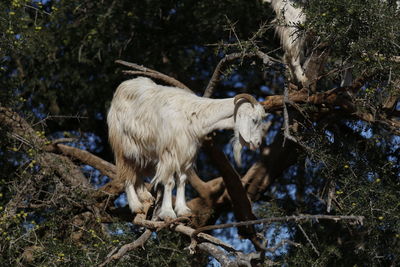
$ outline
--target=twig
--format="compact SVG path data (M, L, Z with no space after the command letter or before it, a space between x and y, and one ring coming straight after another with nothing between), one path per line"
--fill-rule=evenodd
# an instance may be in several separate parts
M247 55L243 53L235 53L227 55L219 61L208 84L203 95L203 97L211 97L215 88L215 85L219 82L220 76L223 66L229 62L230 62L239 58L243 58Z
M315 253L319 256L320 256L320 253L319 252L310 239L300 224L297 224L297 225L305 237L308 242L309 242Z
M298 143L297 139L293 137L290 133L289 126L289 118L286 104L290 104L291 103L288 96L288 88L285 84L284 91L284 99L283 103L284 115L284 138L282 146L285 146L286 139L288 139L296 143Z
M188 87L179 81L174 78L154 70L141 66L137 64L128 62L121 60L116 60L115 63L123 65L139 71L133 71L133 74L138 74L147 76L161 80L171 85L181 88L190 92L192 92ZM132 71L123 71L126 73L132 73Z
M62 143L68 143L75 142L79 139L77 138L61 138L53 140L51 142L52 145L56 145Z
M8 133L6 134L13 138L28 146L32 148L35 146L29 142L30 141L26 139L18 134L14 133Z
M47 15L51 15L51 13L47 12L44 10L39 9L33 6L26 4L24 4L25 7L33 9L37 12L41 12Z
M241 51L245 50L244 49L238 36L236 33L235 26L235 24L237 24L237 22L235 23L231 22L231 21L227 15L225 15L225 17L227 21L229 24L229 28L230 34L233 33ZM230 35L229 38L231 37Z
M146 242L151 236L153 232L154 228L145 227L147 228L145 232L137 239L133 242L128 244L123 245L118 251L118 252L114 254L115 250L117 249L114 249L108 254L106 259L103 263L98 266L102 267L114 260L117 260L121 258L128 252L137 248L141 245L143 247ZM143 214L140 214L136 215L135 220L138 219L145 221L145 215ZM153 212L152 219L156 219L156 211L154 210Z
M266 248L265 250L272 253L276 251L277 249L286 244L288 244L292 245L296 247L300 247L302 245L300 244L292 241L290 240L284 239L282 240L277 244L273 247L270 248Z
M37 122L32 124L33 127L39 124L41 124L45 122L46 120L59 119L75 119L79 121L81 119L86 119L90 118L86 116L81 116L77 114L78 115L48 115L44 118L41 120Z
M332 180L331 180L328 185L328 190L327 199L326 204L327 202L327 212L329 213L331 211L332 205L332 200L334 199L335 195L335 182Z

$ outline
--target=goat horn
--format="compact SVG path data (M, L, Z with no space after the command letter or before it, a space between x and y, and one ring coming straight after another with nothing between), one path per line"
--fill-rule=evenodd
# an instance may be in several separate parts
M259 103L252 95L244 93L240 94L239 94L235 96L234 101L235 106L237 102L242 98L246 99L246 100L252 104L252 106L253 106Z

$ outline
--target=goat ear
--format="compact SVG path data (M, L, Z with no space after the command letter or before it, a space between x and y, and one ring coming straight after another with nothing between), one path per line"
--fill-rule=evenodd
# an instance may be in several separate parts
M262 116L262 119L264 119L268 117L269 113L265 112L264 113Z
M272 124L272 122L270 121L266 121L268 122L264 122L262 125L263 135L265 135L268 131L270 127Z

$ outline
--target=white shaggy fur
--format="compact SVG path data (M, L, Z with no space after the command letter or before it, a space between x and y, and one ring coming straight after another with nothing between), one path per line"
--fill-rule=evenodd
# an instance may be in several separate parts
M304 85L307 83L307 78L305 75L302 65L304 62L304 58L303 51L305 42L304 37L299 34L298 29L296 25L305 23L306 17L301 8L297 8L292 4L296 1L290 0L266 0L265 2L270 3L276 14L276 31L279 37L285 53L284 57L285 61L288 65L293 77Z
M266 115L262 106L258 103L252 104L245 98L240 98L235 107L234 98L222 99L214 99L202 98L178 88L158 85L148 78L140 77L122 83L115 92L107 118L109 130L109 139L115 154L118 179L126 180L126 190L129 206L134 213L143 212L143 202L152 202L153 198L144 185L143 176L153 176L152 182L156 184L161 182L164 186L164 194L161 208L158 216L162 219L175 217L190 213L185 200L185 184L188 170L193 166L195 157L202 140L208 133L218 129L234 129L236 138L233 145L240 148L244 144L255 150L262 142L263 128L263 119ZM175 212L172 207L172 191L177 180L177 196L175 206ZM240 161L240 154L234 157Z

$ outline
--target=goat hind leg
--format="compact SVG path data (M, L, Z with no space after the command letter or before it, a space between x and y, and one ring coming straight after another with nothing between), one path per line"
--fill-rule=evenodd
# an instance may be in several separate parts
M146 187L144 182L142 178L140 177L138 177L137 184L137 191L139 199L147 204L151 205L154 203L155 199Z
M150 204L154 203L155 198L152 195L147 189L145 185L142 185L138 187L138 193L139 199L143 201L143 202L152 203Z
M138 182L137 180L138 176L136 172L134 164L129 160L122 156L116 158L117 172L117 179L120 181L125 181L125 190L127 197L128 204L130 208L133 213L144 213L143 205L139 198L137 194L136 189Z
M132 212L137 214L138 213L144 213L144 207L142 203L139 199L135 189L132 183L131 182L127 182L125 189L127 197L128 204Z

